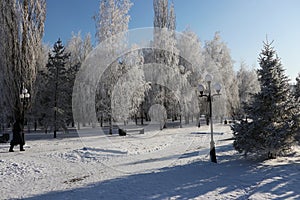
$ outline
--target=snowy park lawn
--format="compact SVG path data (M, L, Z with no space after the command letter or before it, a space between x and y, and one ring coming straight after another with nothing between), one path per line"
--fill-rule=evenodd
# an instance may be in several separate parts
M185 126L181 128L172 128L161 130L145 131L145 134L131 133L125 136L98 134L98 129L84 128L79 135L73 133L67 134L59 133L57 139L53 139L51 135L32 133L26 135L25 152L20 152L17 146L12 154L8 152L9 144L0 144L0 199L125 199L300 199L300 148L295 147L296 154L274 160L262 161L253 159L245 159L232 148L232 140L225 140L232 137L230 127L216 124L214 128L218 164L211 163L209 159L209 149L210 135L208 126Z

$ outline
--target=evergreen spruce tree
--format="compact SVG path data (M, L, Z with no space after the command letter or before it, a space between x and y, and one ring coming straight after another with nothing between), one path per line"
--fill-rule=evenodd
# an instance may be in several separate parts
M56 132L59 127L65 127L66 120L68 119L67 112L69 102L68 101L69 78L68 73L69 73L66 67L70 56L70 54L66 53L63 45L61 40L59 39L54 45L51 53L49 53L48 64L47 62L46 68L48 69L48 73L45 74L47 88L44 94L46 98L50 98L48 103L50 103L49 108L53 111L49 114L53 116L52 120L54 131L54 138L56 138Z
M298 128L295 105L293 100L293 96L290 91L289 80L285 74L279 58L278 57L271 43L265 42L262 52L260 53L259 60L260 69L257 71L261 89L261 91L253 95L251 103L245 104L245 109L248 119L243 120L239 123L235 123L232 127L234 136L234 148L238 151L247 154L248 152L271 159L290 150L295 140L295 134Z

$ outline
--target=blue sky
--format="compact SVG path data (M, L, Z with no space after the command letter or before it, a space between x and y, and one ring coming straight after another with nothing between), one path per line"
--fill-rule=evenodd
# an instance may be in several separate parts
M220 31L222 39L228 46L231 51L232 58L236 61L235 66L239 66L240 62L244 61L250 66L258 66L257 59L262 47L262 43L268 35L269 41L274 40L273 44L283 64L287 74L291 77L293 82L295 78L300 71L300 63L298 60L298 55L300 57L300 0L173 0L177 19L177 31L182 31L187 27L196 32L203 43L208 40L212 39L216 31ZM76 33L80 30L82 35L90 32L93 38L95 34L95 24L92 16L98 12L99 4L99 0L47 0L47 16L45 26L44 42L51 45L60 37L66 43L71 36L72 32ZM131 0L134 4L130 11L131 19L129 26L130 29L136 28L149 27L153 26L153 4L152 0Z

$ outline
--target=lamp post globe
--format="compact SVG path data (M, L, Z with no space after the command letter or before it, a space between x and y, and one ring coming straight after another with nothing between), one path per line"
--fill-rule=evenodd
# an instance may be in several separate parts
M216 83L214 86L215 90L216 90L217 94L219 94L222 88L220 83Z
M198 92L199 90L200 94L204 94L203 93L205 89L203 85L201 84L198 85Z
M205 77L205 81L208 83L210 83L212 81L213 77L209 74L208 73Z

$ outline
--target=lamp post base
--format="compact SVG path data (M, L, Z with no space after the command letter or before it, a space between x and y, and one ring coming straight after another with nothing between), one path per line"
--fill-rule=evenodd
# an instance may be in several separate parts
M217 163L216 154L215 146L213 145L211 145L210 152L211 163L212 162Z

